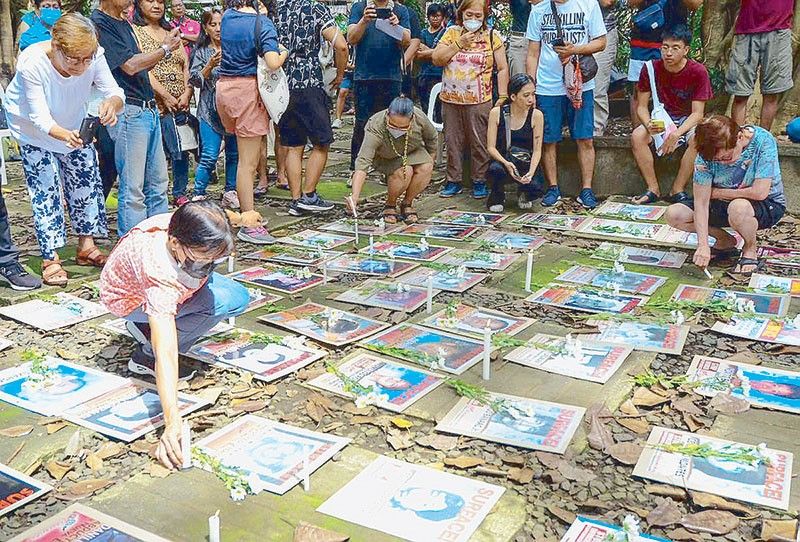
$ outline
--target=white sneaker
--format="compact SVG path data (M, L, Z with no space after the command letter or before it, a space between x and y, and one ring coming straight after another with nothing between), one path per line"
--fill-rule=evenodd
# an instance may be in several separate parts
M240 204L237 192L234 190L229 190L231 191L226 191L223 195L221 203L223 207L225 207L236 210L240 208Z
M489 207L489 211L493 213L503 213L504 211L504 205L500 204L496 204Z
M343 125L343 121L340 119L336 119L332 121L331 126L334 129L340 129Z

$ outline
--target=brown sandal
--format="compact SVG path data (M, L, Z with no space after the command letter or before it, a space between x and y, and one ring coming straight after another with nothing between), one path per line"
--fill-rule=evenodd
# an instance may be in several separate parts
M385 207L383 214L384 223L392 225L397 224L398 218L397 211L395 207Z
M66 286L68 281L68 277L66 272L63 268L59 259L51 260L43 259L42 264L42 279L44 284L52 286Z
M107 261L108 257L104 254L95 246L90 249L85 251L78 251L76 258L77 265L82 266L92 266L102 268Z
M412 204L404 203L400 203L400 215L402 220L407 224L415 224L419 222L418 213L413 209Z

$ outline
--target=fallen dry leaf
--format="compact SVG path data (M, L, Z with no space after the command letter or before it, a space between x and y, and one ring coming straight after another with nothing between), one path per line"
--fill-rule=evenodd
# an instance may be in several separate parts
M633 416L639 416L640 412L630 399L629 399L620 405L619 409L623 414Z
M268 405L267 401L261 400L248 400L240 403L232 404L231 409L237 412L251 413L260 411L265 409Z
M88 497L114 483L110 480L106 479L89 479L77 483L62 491L59 497L66 500L78 500Z
M215 380L202 377L196 377L190 382L189 387L190 390L195 391L205 388L214 384Z
M754 510L740 503L729 501L719 496L701 492L690 491L689 493L695 505L701 508L708 508L720 510L724 510L740 514L746 516L755 516Z
M48 435L53 434L70 425L66 422L62 421L58 421L53 423L47 424L45 427Z
M700 415L704 414L702 410L694 403L691 397L687 396L686 397L674 398L671 403L672 407L680 412L685 414Z
M194 395L199 398L209 402L211 405L215 405L224 389L223 387L210 387L208 388L204 388Z
M597 478L597 475L586 469L572 465L565 460L558 466L558 470L565 478L569 480L583 483L591 481Z
M414 426L414 423L408 420L401 417L395 417L390 420L393 425L400 429L408 429Z
M682 416L685 423L690 432L695 432L702 428L704 428L706 424L700 419L696 416L689 414L683 413Z
M647 421L642 418L616 418L617 423L630 430L637 434L645 434L650 432L650 426Z
M555 454L547 452L542 452L536 451L535 455L538 461L545 467L551 469L556 469L564 460L562 456Z
M727 360L725 361L744 363L755 365L760 365L762 362L762 360L754 354L748 351L740 351L727 358Z
M89 453L86 457L86 463L89 468L94 471L98 471L102 469L104 465L103 460L95 453Z
M65 456L69 457L76 456L80 452L81 448L81 434L80 429L76 429L70 438L65 448L64 452Z
M549 513L553 516L557 518L567 525L571 525L576 519L576 515L573 513L556 506L552 505L548 505L546 508Z
M19 425L0 430L0 435L7 437L14 438L24 436L29 434L33 431L34 427L33 425Z
M446 466L457 467L455 468L465 469L472 468L476 466L484 464L485 462L483 459L475 457L465 456L460 456L453 458L445 458L443 462Z
M636 406L653 407L670 401L670 397L666 397L658 394L645 387L638 387L635 391L632 398L632 403Z
M642 446L633 442L621 442L608 447L606 451L612 458L621 463L627 465L635 465L637 462L643 450Z
M685 490L681 488L664 484L651 484L646 486L645 487L645 491L652 495L668 497L676 500L683 501L688 497Z
M45 468L48 472L55 480L59 481L72 469L74 465L70 463L55 461L49 461L45 466Z
M293 536L293 542L346 542L351 539L348 536L332 531L301 521L295 528Z
M439 451L448 451L454 449L458 443L458 437L435 434L430 434L416 439L416 442L422 446L432 448Z
M784 520L765 519L762 524L760 538L768 542L795 542L798 528L798 522L796 519Z
M529 484L533 479L535 472L530 468L525 468L513 467L508 470L508 478L514 482L522 485Z
M668 539L673 541L680 542L703 542L704 539L699 535L692 533L681 527L679 528L667 531Z
M95 453L99 458L104 460L115 457L121 454L125 451L125 447L121 444L117 442L104 442L101 446Z
M165 478L170 475L172 471L166 468L159 463L151 462L148 468L148 473L151 477L158 478Z
M154 445L144 440L136 440L130 447L131 450L137 453L148 453L149 455L150 450Z
M680 522L683 515L679 507L672 499L666 498L661 498L657 500L657 506L647 514L646 519L649 526L663 527L673 525Z
M273 384L268 384L264 386L261 389L265 394L271 397L275 395L279 390L278 386Z
M58 357L65 360L73 360L80 359L81 356L78 354L69 350L57 348L55 351Z
M733 396L729 393L724 394L720 393L713 397L709 403L709 407L722 414L739 414L749 410L750 404L747 400Z
M684 516L680 522L682 526L691 531L709 533L713 535L724 535L731 532L739 526L740 522L739 518L731 512L719 510L708 510Z
M515 454L507 454L500 457L503 462L509 465L521 467L525 465L526 461L525 457L521 455Z
M394 450L401 450L406 449L412 447L414 443L413 439L409 433L397 431L387 436L387 442L391 445Z
M324 410L315 402L308 399L305 405L306 412L311 419L315 422L319 424L322 420L325 414Z
M335 430L346 425L342 422L332 422L321 428L321 431L327 433Z
M606 422L612 415L603 403L595 403L587 409L584 420L589 427L589 431L587 435L587 440L591 448L602 451L615 442L610 431L606 426Z

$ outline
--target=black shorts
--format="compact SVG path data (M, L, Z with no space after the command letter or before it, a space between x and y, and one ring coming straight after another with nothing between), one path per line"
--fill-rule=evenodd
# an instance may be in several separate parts
M768 229L778 223L785 213L785 207L781 204L769 199L758 201L749 200L754 210L754 215L758 223L758 230ZM729 227L728 206L730 202L721 200L717 200L711 199L709 206L709 226L718 227ZM694 210L693 198L680 203Z
M326 92L320 87L290 90L290 98L288 106L281 118L278 127L282 146L297 147L305 146L308 141L317 146L329 146L334 140L330 117L331 102Z

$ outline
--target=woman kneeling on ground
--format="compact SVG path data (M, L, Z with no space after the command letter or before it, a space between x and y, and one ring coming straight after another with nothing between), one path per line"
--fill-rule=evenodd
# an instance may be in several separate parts
M523 209L532 208L532 201L542 195L543 179L541 172L538 168L542 154L542 143L544 120L542 112L535 108L535 85L533 80L528 74L520 73L512 77L509 86L509 95L511 103L493 108L489 115L487 135L487 150L492 159L487 171L487 177L491 191L486 205L491 212L500 213L504 212L505 196L504 184L514 182L518 187L518 208Z
M408 223L417 223L418 217L412 206L414 199L430 184L433 167L433 156L436 152L437 132L425 114L413 105L411 100L401 96L393 100L387 109L372 116L366 125L364 141L355 163L356 168L353 178L352 193L344 199L350 211L356 217L356 206L370 167L387 176L388 192L383 216L386 224L395 224L400 219ZM398 215L396 201L404 194Z
M180 467L182 460L180 443L181 425L177 393L179 378L179 353L186 353L195 342L219 322L243 312L249 301L249 293L245 287L226 277L214 272L215 267L225 261L234 249L234 236L226 214L217 203L207 200L188 202L172 214L160 214L142 221L124 236L110 255L100 279L100 296L102 304L112 313L125 319L128 331L137 343L128 367L131 372L155 377L164 415L165 429L155 455L166 468Z

